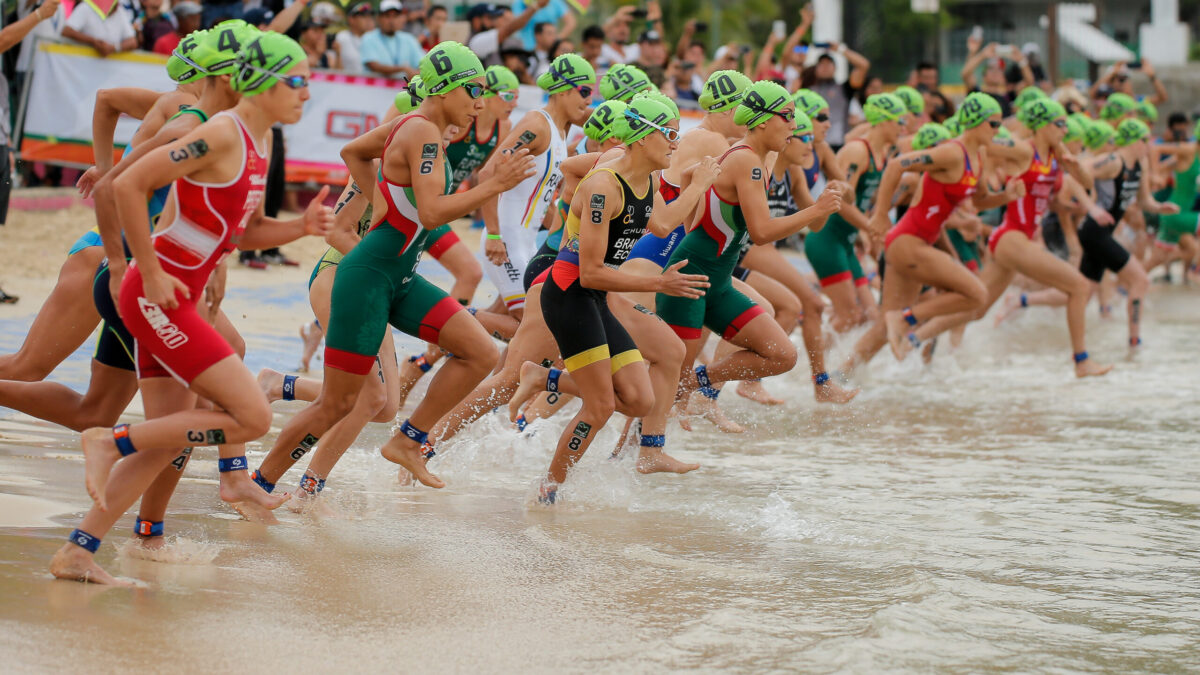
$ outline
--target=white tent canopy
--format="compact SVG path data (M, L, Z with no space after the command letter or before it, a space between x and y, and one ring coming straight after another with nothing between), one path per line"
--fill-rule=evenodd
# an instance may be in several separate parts
M1058 8L1058 31L1060 38L1090 61L1099 62L1131 61L1137 58L1133 52L1092 25L1095 18L1095 7L1091 4L1060 4Z

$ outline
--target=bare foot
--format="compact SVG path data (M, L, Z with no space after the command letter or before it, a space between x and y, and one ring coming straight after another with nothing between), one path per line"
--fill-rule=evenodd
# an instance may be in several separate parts
M814 385L814 398L819 403L845 404L852 400L861 391L859 388L849 389L845 389L830 379L823 384L819 385Z
M258 385L266 397L269 404L282 399L282 388L284 376L282 373L268 368L264 368L257 373L256 380Z
M638 471L643 474L661 473L659 472L682 474L698 469L700 465L696 463L686 463L669 456L659 448L642 448L636 466Z
M381 453L384 458L403 467L411 473L414 478L427 486L435 488L441 488L446 485L440 478L429 472L426 466L426 459L419 446L403 435L396 435L380 449Z
M85 457L85 482L88 493L101 511L106 511L105 493L109 474L113 465L122 457L114 442L112 429L105 427L97 427L86 430L81 436L81 444Z
M994 326L998 326L1021 308L1020 299L1019 295L1013 294L1007 294L1004 298L994 318Z
M885 313L884 318L888 341L895 357L898 361L902 361L911 349L911 345L908 338L909 326L901 310L892 310Z
M521 366L520 377L520 383L509 403L509 419L514 423L519 416L525 403L536 394L544 390L546 381L547 370L538 364L526 360Z
M687 404L688 398L682 400L676 401L668 415L668 417L676 418L681 428L688 432L692 431L692 427Z
M927 365L931 363L936 349L938 338L936 337L930 340L929 340L922 345L921 353L921 357L924 364ZM953 341L953 334L950 339Z
M95 562L92 554L72 543L66 543L56 552L51 561L50 572L55 578L90 583L127 587L134 586L131 582L119 580L108 573Z
M412 473L405 468L401 467L398 471L398 475L397 478L399 485L406 487L411 486L414 481Z
M1075 364L1075 373L1078 378L1082 378L1092 376L1103 376L1112 370L1112 365L1095 364L1088 358L1083 361Z
M964 324L952 330L950 334L950 344L952 349L958 349L961 345L965 335L966 324Z
M774 397L766 390L761 381L741 381L738 385L736 391L740 396L764 405L772 406L779 405L785 402L785 400Z
M230 502L229 505L232 508L247 521L267 525L276 525L280 523L271 510L265 508L253 502L244 501L246 502ZM284 493L280 496L288 497L287 493Z
M144 536L135 534L131 539L136 544L134 548L149 551L156 551L162 548L166 545L165 537L161 535L153 536Z
M303 345L301 361L297 370L302 373L307 373L310 367L310 363L323 337L323 332L315 322L311 322L300 327L300 335Z
M289 498L289 494L285 492L277 493L268 493L249 478L248 471L232 471L221 474L219 493L222 500L228 503L249 502L257 505L267 510L273 510L283 505Z
M334 514L334 510L329 506L328 501L317 494L312 494L305 490L297 490L291 497L286 506L289 511L299 514L307 514L324 517L330 516Z
M712 423L723 433L742 433L746 430L742 426L728 418L714 400L697 393L693 395L689 412L694 415L698 415Z

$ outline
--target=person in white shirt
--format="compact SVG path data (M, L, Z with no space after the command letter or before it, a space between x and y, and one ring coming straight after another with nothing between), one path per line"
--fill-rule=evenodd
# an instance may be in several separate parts
M514 16L509 8L491 3L480 3L472 7L466 16L471 23L473 33L467 45L480 59L484 66L502 65L502 45L506 46L507 40L525 26L535 13L547 4L550 0L537 0L528 5L520 15Z
M107 17L102 17L88 5L84 4L77 5L76 11L72 11L62 31L63 37L92 47L103 56L136 49L138 45L136 32L133 26L133 18L129 11L118 3L114 3Z
M361 46L364 35L375 28L375 12L370 2L359 2L350 8L347 14L347 28L337 33L334 42L334 49L338 52L342 71L354 74L360 74L365 72L365 68L361 54Z

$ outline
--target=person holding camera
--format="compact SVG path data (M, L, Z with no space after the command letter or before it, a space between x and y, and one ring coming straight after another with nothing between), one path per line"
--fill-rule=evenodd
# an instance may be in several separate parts
M981 91L993 97L1000 105L1003 117L1010 117L1013 113L1013 90L1019 91L1034 84L1034 78L1027 59L1014 45L1003 45L991 43L981 49L982 41L982 31L977 29L967 38L968 57L961 71L961 76L965 87L971 92ZM1016 62L1021 74L1021 81L1010 88L1009 81L1005 74L1005 58ZM981 86L977 81L976 71L981 64L986 65Z

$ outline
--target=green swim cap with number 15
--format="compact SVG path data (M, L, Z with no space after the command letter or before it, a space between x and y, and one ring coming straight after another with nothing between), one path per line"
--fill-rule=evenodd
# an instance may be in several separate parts
M484 67L475 53L460 43L452 41L445 41L438 44L423 57L419 65L419 74L422 80L426 94L430 96L444 95L455 89L476 79L484 76Z

